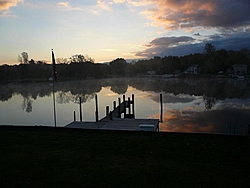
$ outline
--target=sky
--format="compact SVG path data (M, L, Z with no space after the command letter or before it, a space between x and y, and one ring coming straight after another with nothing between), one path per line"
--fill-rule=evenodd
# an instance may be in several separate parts
M235 50L239 50L243 48L250 48L250 0L42 0L0 0L0 65L5 64L19 64L17 60L18 55L24 52L28 53L30 59L37 61L51 61L51 49L54 49L56 58L68 58L76 54L87 55L95 60L96 63L103 62L109 62L117 58L125 58L126 60L137 59L147 59L157 56L163 57L171 55L178 56L187 55L193 53L202 53L206 43L212 43L218 49Z

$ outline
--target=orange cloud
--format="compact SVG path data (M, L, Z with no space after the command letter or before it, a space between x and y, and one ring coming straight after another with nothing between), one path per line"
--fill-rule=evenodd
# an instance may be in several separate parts
M17 6L18 3L23 2L23 0L0 0L0 11L7 10L11 7L13 6Z
M191 108L187 108L183 110L170 110L166 111L163 115L163 123L160 123L160 130L162 131L175 132L183 132L196 133L200 132L204 133L205 132L210 133L214 132L214 126L211 122L207 121L202 117L200 117L203 112L196 112L192 110L195 110ZM156 118L156 119L160 117L160 114L154 114L151 118Z

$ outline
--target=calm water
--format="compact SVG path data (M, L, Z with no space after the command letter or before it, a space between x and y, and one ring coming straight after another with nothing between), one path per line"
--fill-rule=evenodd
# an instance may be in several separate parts
M78 121L79 119L79 97L82 97L83 101L82 105L84 121L95 121L95 96L97 93L99 105L99 118L105 116L106 105L112 107L113 101L117 101L124 94L129 98L133 93L135 96L135 113L136 118L159 118L160 114L159 93L163 94L163 103L164 108L163 121L160 125L160 131L183 132L229 133L232 134L247 134L248 126L250 123L250 82L246 80L244 81L238 81L234 79L159 79L138 78L134 79L111 79L63 82L59 82L55 85L57 121L57 126L64 126L73 121L73 111L76 111ZM25 84L16 84L0 85L0 125L31 125L54 126L53 111L52 88L50 83L27 83Z

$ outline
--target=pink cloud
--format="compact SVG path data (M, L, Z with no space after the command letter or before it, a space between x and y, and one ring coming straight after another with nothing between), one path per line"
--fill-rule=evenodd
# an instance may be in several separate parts
M179 29L197 27L233 27L238 26L249 25L250 17L250 12L248 11L250 8L250 4L248 0L240 0L236 1L232 0L224 0L220 1L210 0L150 0L155 3L155 8L150 10L144 11L143 14L153 21L154 25L163 27L168 30L172 30Z

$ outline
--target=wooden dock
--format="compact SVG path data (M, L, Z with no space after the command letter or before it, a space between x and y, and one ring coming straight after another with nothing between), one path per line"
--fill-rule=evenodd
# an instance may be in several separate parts
M123 95L123 101L122 103L119 97L118 102L118 106L116 106L116 101L114 101L113 106L113 110L111 111L109 110L109 106L106 107L106 116L99 120L98 119L98 107L96 107L96 122L84 122L80 121L76 121L76 119L74 116L74 121L65 126L65 128L70 128L89 129L110 130L134 131L159 131L159 120L157 119L135 119L134 102L134 95L132 95L132 99L128 98L128 100L125 100L125 95ZM97 96L96 99L96 104L98 104L97 100ZM75 112L74 115L75 117ZM123 114L123 119L122 117Z
M119 118L115 118L112 120L110 120L106 122L101 122L103 121L97 122L73 122L65 126L67 128L90 129L107 130L113 130L132 131L158 131L159 129L159 120L157 119L135 119ZM144 126L142 125L146 125L151 126L148 128L142 127Z

